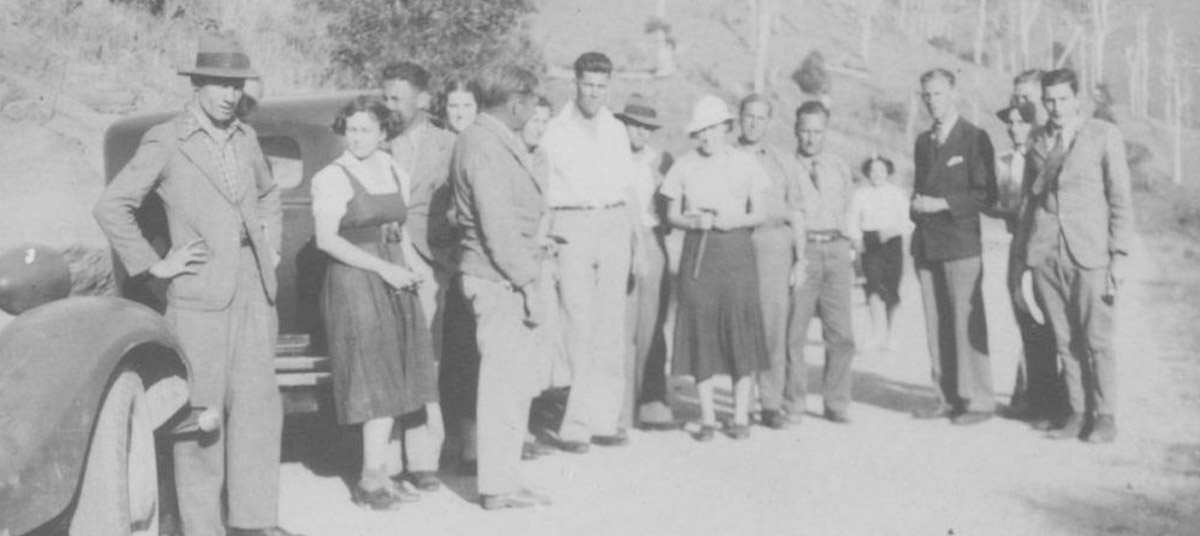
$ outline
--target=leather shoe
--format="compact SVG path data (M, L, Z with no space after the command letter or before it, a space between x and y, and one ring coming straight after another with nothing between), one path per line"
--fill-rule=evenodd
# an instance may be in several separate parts
M1082 414L1072 414L1058 427L1050 431L1046 435L1047 438L1058 440L1080 438L1085 424L1085 420Z
M977 424L981 423L990 419L994 416L994 412L977 412L967 411L954 416L951 419L952 424L956 425L965 426Z
M716 427L711 425L701 425L698 430L691 432L691 437L698 442L711 442L715 437Z
M355 484L351 492L351 499L354 504L371 510L384 511L398 509L405 501L395 491L390 485L377 488L373 490L367 490Z
M927 420L952 417L952 411L948 406L940 405L929 408L922 408L913 412L913 417L917 419Z
M1103 444L1112 443L1117 438L1117 430L1114 417L1110 415L1101 414L1096 416L1091 430L1086 437L1087 442L1092 443Z
M824 418L831 422L839 424L848 424L852 422L848 414L844 411L839 411L826 409L823 414Z
M629 440L627 432L623 429L618 429L613 435L593 435L590 440L591 443L598 446L610 447L619 446L624 446L628 444Z
M574 454L580 454L587 453L590 447L588 442L579 441L565 440L551 434L547 439L548 444L562 451Z
M227 531L227 536L301 536L278 527L251 529L229 527Z
M788 428L789 422L786 416L781 412L777 410L762 410L760 420L763 426L777 430L782 430Z
M441 488L442 483L435 472L431 471L414 471L406 473L403 478L413 484L417 490L425 492L432 492L437 491Z
M1031 429L1038 431L1045 432L1050 430L1054 427L1054 423L1052 419L1046 418L1036 418L1028 422Z
M725 426L724 433L730 438L736 440L744 440L750 438L750 430L749 425L743 424L734 424L732 423Z
M488 510L492 510L514 508L527 508L539 506L547 506L552 503L549 499L526 489L523 489L517 492L502 494L481 495L480 503L483 509Z

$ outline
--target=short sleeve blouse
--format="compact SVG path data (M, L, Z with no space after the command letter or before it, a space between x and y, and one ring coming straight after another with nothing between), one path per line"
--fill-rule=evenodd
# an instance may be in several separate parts
M707 157L695 150L689 152L679 159L670 170L660 189L662 196L682 202L684 214L706 209L720 215L743 214L747 212L749 201L757 192L768 189L771 185L770 179L755 158L746 152L732 148L728 148Z
M343 166L357 177L362 187L371 194L385 194L398 192L398 187L407 189L408 176L406 172L398 167L388 154L378 150L365 160L360 160L347 151L332 163L321 170L313 177L310 189L312 200L312 210L315 215L340 218L345 214L347 203L354 197L354 189L350 178L343 170ZM398 186L392 179L392 173L401 180Z

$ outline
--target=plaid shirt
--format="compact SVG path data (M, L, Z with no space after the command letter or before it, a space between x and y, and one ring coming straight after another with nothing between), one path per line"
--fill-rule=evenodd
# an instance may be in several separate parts
M231 198L238 199L242 193L242 188L237 175L237 157L233 137L239 133L244 133L242 121L235 118L227 128L223 129L217 128L199 106L193 104L188 107L190 112L189 116L188 133L200 132L204 134L202 138L219 170L221 176Z

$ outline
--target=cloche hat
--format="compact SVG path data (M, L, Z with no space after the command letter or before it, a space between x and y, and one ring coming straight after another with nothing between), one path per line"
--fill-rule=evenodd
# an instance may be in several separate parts
M205 34L200 37L194 66L177 71L179 75L194 76L207 76L223 78L258 78L258 73L251 68L249 58L244 52L237 38L227 34Z
M713 95L707 95L700 98L694 106L691 120L685 129L689 135L718 124L728 122L734 119L723 100Z

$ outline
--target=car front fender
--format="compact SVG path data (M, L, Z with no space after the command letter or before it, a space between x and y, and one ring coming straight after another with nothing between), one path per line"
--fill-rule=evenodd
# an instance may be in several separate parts
M156 385L181 384L180 380L190 378L190 367L164 317L146 307L128 300L108 297L81 297L56 301L37 307L15 318L0 334L0 533L22 534L54 518L69 505L78 486L95 419L107 388L117 370L128 365L138 372L149 392ZM172 396L148 397L156 428L186 403L186 388Z

